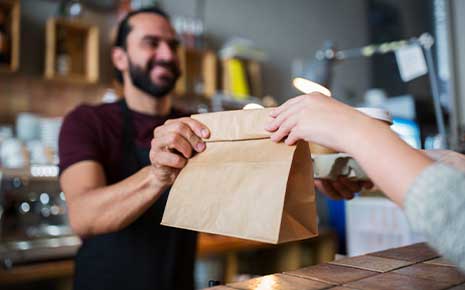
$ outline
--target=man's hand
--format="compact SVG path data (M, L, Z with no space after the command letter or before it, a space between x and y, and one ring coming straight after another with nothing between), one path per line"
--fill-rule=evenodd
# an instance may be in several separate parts
M157 127L154 131L154 137L151 143L150 158L153 168L154 175L163 186L168 186L172 185L179 172L186 164L188 159L193 156L196 152L201 152L205 150L206 145L201 138L208 138L210 133L207 127L199 122L191 118L181 118L166 121L164 125Z
M346 177L339 177L336 181L319 179L314 180L315 186L317 190L323 193L332 199L336 199L337 200L341 199L345 199L349 200L353 198L355 193L360 192L364 188L368 189L373 187L373 183L369 181L355 181L350 179Z

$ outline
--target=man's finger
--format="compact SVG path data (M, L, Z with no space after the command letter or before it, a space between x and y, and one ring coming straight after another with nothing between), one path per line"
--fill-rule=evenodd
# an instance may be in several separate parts
M361 191L362 187L359 181L352 180L346 177L341 176L341 177L338 178L338 181L341 183L353 193L357 193Z
M182 118L174 120L169 120L165 123L168 124L175 121L179 121L189 126L190 128L198 137L203 138L209 138L210 134L210 132L207 126L196 120L188 117L184 117L186 118Z
M168 150L170 151L175 150L180 153L186 158L190 158L192 155L192 147L190 143L181 135L176 133L171 133L160 137L159 143L163 144L163 148L165 151Z
M337 192L337 193L345 199L351 199L354 197L354 193L341 182L337 181L333 181L331 184L333 187Z
M186 165L187 161L187 159L178 154L167 151L165 152L158 152L157 151L156 156L151 157L152 164L157 167L165 167L181 169Z
M171 151L175 150L181 154L186 158L190 158L192 155L192 148L189 142L186 141L181 135L174 133L168 133L163 135L153 138L151 143L151 147L152 151L156 152Z
M172 134L172 133L177 134L181 136L186 140L188 141L190 145L194 150L198 152L202 152L205 148L205 145L203 141L186 123L179 121L180 122L175 122L165 125L167 126L166 130Z
M314 181L315 185L318 190L319 191L323 193L332 199L336 200L340 200L342 198L337 192L334 188L329 181L320 179Z
M374 187L374 183L373 182L368 180L369 181L365 181L361 182L361 186L365 189L370 189Z

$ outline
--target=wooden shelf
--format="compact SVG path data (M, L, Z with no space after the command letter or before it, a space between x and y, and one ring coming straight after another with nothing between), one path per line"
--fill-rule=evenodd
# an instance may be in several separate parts
M201 233L198 237L198 241L197 254L200 257L204 257L214 255L223 254L227 252L236 251L247 250L251 250L263 248L270 248L275 245L260 242L241 239L228 237L217 235Z
M200 50L183 47L181 46L178 50L178 57L182 74L177 83L175 91L177 96L182 97L192 95L201 95L207 98L210 98L216 94L218 81L217 58L216 54L210 50Z
M2 15L0 18L3 18L5 35L3 41L5 46L4 46L3 50L5 50L4 59L0 58L0 71L9 72L13 72L18 70L19 64L20 38L20 5L19 0L4 0L0 2L0 14Z
M77 20L57 18L52 18L47 21L46 29L45 78L50 80L67 81L82 83L97 83L99 75L99 29L94 25L90 25Z
M54 261L43 263L38 263L34 264L17 266L10 270L0 269L0 285L10 285L14 284L25 283L42 280L62 278L64 277L71 278L74 273L74 262L71 260L65 260L63 261Z
M0 167L0 174L5 178L13 178L17 177L24 181L41 181L54 182L59 183L58 178L58 167L55 165L34 165L30 166L21 168L8 168Z

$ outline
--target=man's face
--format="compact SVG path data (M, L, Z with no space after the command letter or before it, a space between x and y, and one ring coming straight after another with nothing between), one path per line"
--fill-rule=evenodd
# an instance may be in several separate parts
M156 98L162 98L173 89L180 74L179 64L176 52L178 44L174 30L166 19L158 15L147 13L142 13L132 17L129 22L132 28L131 32L128 35L126 42L129 64L128 73L134 86L146 93Z

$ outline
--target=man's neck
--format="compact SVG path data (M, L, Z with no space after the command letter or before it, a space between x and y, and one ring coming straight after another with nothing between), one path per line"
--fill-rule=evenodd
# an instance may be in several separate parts
M171 99L169 95L166 95L160 98L156 98L145 93L135 88L129 88L125 87L124 92L125 98L128 106L131 110L142 113L155 116L165 116L169 114L171 109Z

